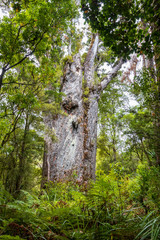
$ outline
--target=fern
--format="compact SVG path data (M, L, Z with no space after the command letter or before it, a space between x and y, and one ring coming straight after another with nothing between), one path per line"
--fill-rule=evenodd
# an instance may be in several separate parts
M17 200L12 200L6 203L1 210L0 229L2 235L3 232L3 236L11 235L15 236L15 228L20 238L27 239L27 234L33 237L31 239L38 240L44 239L83 240L133 240L137 234L136 239L147 239L158 240L160 232L160 217L153 217L153 213L151 213L144 218L143 217L144 212L141 206L136 205L127 198L129 193L126 186L126 179L121 177L119 173L111 171L109 175L99 175L95 182L90 182L87 187L84 185L79 186L75 181L62 182L56 183L49 183L39 197L25 191L21 191L21 198Z
M142 221L140 225L142 230L139 233L136 237L135 240L138 239L142 240L146 239L155 240L159 240L160 238L160 216L155 217L152 219L150 219L154 213L154 211L150 213L142 220Z
M9 235L2 235L1 237L0 235L0 239L3 240L25 240L23 239L18 236L14 237Z

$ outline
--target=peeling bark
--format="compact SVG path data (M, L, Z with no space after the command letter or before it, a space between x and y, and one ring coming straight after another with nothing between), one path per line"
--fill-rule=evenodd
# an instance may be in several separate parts
M64 115L60 115L55 118L50 115L46 115L44 121L48 129L55 132L57 138L57 142L52 142L52 138L47 135L45 137L45 148L43 168L43 179L49 181L61 180L76 173L78 181L87 181L90 179L94 179L95 175L96 154L97 142L97 131L98 109L98 102L101 92L108 84L108 79L103 81L100 85L94 85L94 61L97 53L98 43L98 36L96 33L93 37L84 65L82 67L80 56L79 54L74 55L72 63L67 63L65 69L65 74L63 84L61 90L65 95L62 102L62 109L67 113ZM109 82L113 78L124 61L121 60L109 76Z

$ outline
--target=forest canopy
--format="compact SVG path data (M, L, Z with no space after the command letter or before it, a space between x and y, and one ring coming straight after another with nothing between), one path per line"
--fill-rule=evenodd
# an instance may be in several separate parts
M116 52L120 57L120 55L125 57L134 52L141 53L142 55L142 52L146 55L151 57L157 53L159 44L160 46L159 30L160 22L159 18L160 10L160 5L159 1L154 0L120 1L114 0L110 1L92 0L90 1L86 0L82 0L82 11L83 9L85 19L90 22L91 25L94 30L98 30L106 46L110 46L114 52Z

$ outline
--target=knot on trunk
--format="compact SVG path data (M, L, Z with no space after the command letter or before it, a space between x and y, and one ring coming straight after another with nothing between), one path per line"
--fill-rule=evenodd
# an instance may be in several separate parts
M78 121L74 121L73 119L72 123L73 131L74 129L77 133L78 125L79 124Z
M87 148L84 152L84 160L86 160L90 159L91 156L89 150Z
M63 108L67 110L68 111L70 111L78 107L79 105L78 106L78 101L74 100L69 96L69 97L63 100L62 104Z
M81 116L77 117L78 116L73 116L72 120L72 124L73 132L75 129L76 133L78 131L78 127L79 125L82 121L82 117Z

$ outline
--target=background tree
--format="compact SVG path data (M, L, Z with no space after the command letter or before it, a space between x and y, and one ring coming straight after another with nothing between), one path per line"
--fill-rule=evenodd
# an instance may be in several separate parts
M20 73L10 74L6 80L13 82L9 86L4 84L1 94L0 123L0 131L1 135L0 139L1 153L0 157L1 173L1 178L6 188L12 193L18 193L21 188L28 188L30 182L36 183L39 176L35 177L34 182L32 177L38 161L40 166L42 163L44 142L43 137L45 130L43 122L43 112L50 111L55 113L59 111L59 103L61 98L60 94L57 93L58 83L57 79L62 72L57 69L57 73L53 75L53 71L49 72L49 67L47 64L47 72L37 67L32 63L28 62L25 65L18 69ZM50 90L44 89L50 85Z
M6 16L2 19L0 27L0 38L1 46L0 50L1 56L1 64L0 87L1 88L3 84L3 79L7 71L13 69L24 61L30 56L37 53L42 54L53 46L52 36L56 36L56 43L61 39L62 29L66 28L67 20L74 16L75 5L73 1L52 1L48 2L48 1L43 0L41 1L35 1L34 3L31 1L23 1L17 2L13 1L11 5L7 5L10 7L9 11L10 17ZM64 19L64 14L66 16Z
M98 31L103 40L105 45L110 47L118 56L122 56L125 58L129 57L130 54L136 52L140 54L144 54L153 62L153 56L155 61L155 67L152 63L152 73L155 69L155 73L154 79L157 90L155 93L156 100L155 109L156 118L155 127L158 138L160 140L160 132L159 128L160 120L159 118L160 114L159 110L160 106L159 96L160 90L160 43L159 30L160 22L159 1L153 0L146 0L132 1L104 1L98 0L94 1L82 0L82 8L84 15L86 19L90 24L94 30ZM160 162L160 151L159 140L155 145L157 162Z
M119 81L120 76L117 77L119 78L116 78L112 81L101 95L99 103L99 129L97 151L97 170L100 169L104 169L106 173L110 170L110 166L112 163L116 163L120 161L120 156L122 151L123 151L122 147L124 140L122 140L123 129L121 117L121 112L124 111L124 108L127 109L128 102L127 101L128 99L126 95L125 97L126 86Z
M2 83L0 97L1 101L0 112L0 164L1 168L0 177L6 189L14 195L18 195L21 189L27 189L40 182L40 172L42 167L42 163L44 142L44 133L49 130L44 128L43 120L43 115L47 112L57 113L60 112L59 104L61 100L60 85L60 81L62 73L61 59L64 53L63 48L65 44L63 36L68 27L68 20L76 14L76 10L74 2L70 1L60 2L36 1L33 5L33 1L6 2L4 0L3 5L7 4L8 15L3 17L0 24L1 38L0 36L1 46L1 77ZM54 134L52 131L51 135L54 139ZM67 15L63 16L67 10Z
M110 140L115 136L117 153L117 161L120 161L128 172L134 172L140 162L149 166L158 166L156 155L156 146L158 139L158 135L155 129L155 122L158 121L154 111L156 103L157 86L152 76L153 70L145 68L137 73L134 79L129 79L130 71L128 74L128 67L126 73L122 73L121 81L127 80L124 85L120 81L117 81L115 86L111 83L102 95L102 101L100 101L99 109L100 125L100 129L101 131L99 135L98 146L97 165L98 169L104 169L105 171L109 170L109 163L116 159L114 156L113 145L113 141ZM133 97L136 99L136 106L130 106L128 100ZM126 100L121 97L126 95L127 93Z
M151 77L151 73L149 69L144 68L137 76L131 86L131 91L134 95L139 105L136 107L130 109L130 113L125 117L129 120L128 122L130 130L127 132L132 135L135 142L135 146L137 144L141 150L144 155L150 166L154 165L158 166L159 164L157 160L157 143L159 140L159 135L157 131L156 132L157 128L158 117L156 113L155 115L155 109L157 109L157 84L156 84L154 79ZM142 158L143 160L143 155Z

